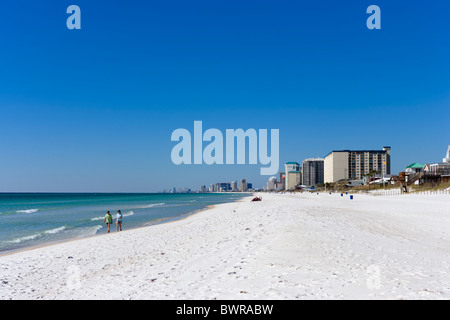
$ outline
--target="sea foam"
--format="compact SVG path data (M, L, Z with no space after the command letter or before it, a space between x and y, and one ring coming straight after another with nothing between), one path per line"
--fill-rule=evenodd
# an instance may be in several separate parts
M140 208L151 208L157 206L161 206L165 204L166 203L157 203L153 204L146 205L139 207Z
M134 213L133 211L129 211L129 212L123 214L123 217L131 216L135 214Z
M46 234L55 234L65 230L66 229L66 226L61 227L47 230L32 235L21 237L13 240L7 241L10 243L17 243L15 244L21 243L27 241L33 240L40 237L44 236Z
M17 210L16 213L34 213L39 211L39 209L29 209L25 210Z

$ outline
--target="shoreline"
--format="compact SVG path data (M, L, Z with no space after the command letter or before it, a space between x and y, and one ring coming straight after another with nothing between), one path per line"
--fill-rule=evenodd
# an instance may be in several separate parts
M261 202L250 202L251 197L245 197L232 202L223 203L172 222L107 234L16 253L0 257L0 299L43 299L47 300L70 299L136 299L217 300L243 299L450 299L450 258L447 253L450 243L450 213L448 209L449 195L406 197L397 196L381 197L359 195L352 200L336 194L264 194Z
M89 235L78 237L52 241L51 242L34 245L26 246L21 248L8 250L0 251L0 258L3 256L12 255L19 252L29 251L55 245L63 244L67 242L72 242L85 239L108 235L108 233L97 233L93 235ZM203 208L198 209L193 211L183 213L176 216L170 217L166 217L153 220L155 221L150 221L140 226L133 227L119 232L124 232L131 231L137 229L145 228L167 223L175 222L176 221L185 219L192 215L194 215L207 210L212 209L218 205L223 204L221 203L218 204L208 205ZM247 196L228 202L223 203L229 203L238 202L248 197ZM111 228L111 233L118 233L115 228Z

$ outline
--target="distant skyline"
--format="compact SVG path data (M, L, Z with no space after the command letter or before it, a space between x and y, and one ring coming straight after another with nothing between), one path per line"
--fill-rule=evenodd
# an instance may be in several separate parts
M282 172L286 162L324 156L333 150L379 149L391 145L391 170L394 175L413 162L428 163L441 161L450 143L450 25L448 21L449 1L436 1L431 4L420 1L264 1L130 1L119 3L104 1L24 1L4 2L0 11L0 192L154 192L176 188L199 189L201 185L245 179L257 187L265 186L270 176L260 176L260 165L174 165L171 160L171 132L179 127L193 130L193 121L202 121L204 128L231 129L279 129L280 150L279 167ZM81 30L67 30L67 7L73 3L81 8ZM381 30L368 30L366 8L373 3L381 8Z

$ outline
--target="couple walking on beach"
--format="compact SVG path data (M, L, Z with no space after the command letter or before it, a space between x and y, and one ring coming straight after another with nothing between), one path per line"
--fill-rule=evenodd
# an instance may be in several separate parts
M107 227L107 232L110 233L110 227L113 222L113 218L109 211L108 210L104 218L104 223L106 223ZM117 211L116 221L117 231L122 231L122 222L123 216L120 210Z

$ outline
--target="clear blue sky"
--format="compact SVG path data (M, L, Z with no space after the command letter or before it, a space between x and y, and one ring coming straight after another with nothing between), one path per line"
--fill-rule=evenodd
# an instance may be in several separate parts
M280 170L285 162L325 155L335 149L378 149L386 145L392 146L392 171L396 173L412 162L436 162L443 158L450 140L450 44L449 1L401 1L397 0L285 1L195 1L89 1L85 0L57 1L18 1L3 2L0 14L0 191L151 192L174 187L187 187L198 189L200 185L245 178L257 186L265 184L268 178L259 174L260 165L174 165L169 155L175 143L170 141L171 132L179 127L193 130L193 120L202 120L204 128L231 129L280 129ZM81 8L81 30L68 30L66 8L73 3ZM374 3L381 8L381 30L368 30L366 8Z

